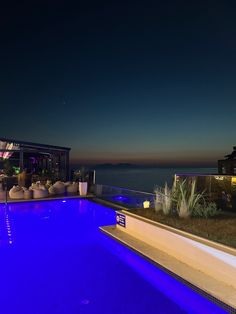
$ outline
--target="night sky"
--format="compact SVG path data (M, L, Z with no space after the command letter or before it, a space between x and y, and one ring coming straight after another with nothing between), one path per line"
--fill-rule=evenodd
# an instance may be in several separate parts
M180 1L82 1L20 1L16 4L9 0L0 6L0 75L1 137L72 147L71 161L84 163L123 162L164 165L216 165L216 161L231 151L236 142L235 131L236 107L236 1Z

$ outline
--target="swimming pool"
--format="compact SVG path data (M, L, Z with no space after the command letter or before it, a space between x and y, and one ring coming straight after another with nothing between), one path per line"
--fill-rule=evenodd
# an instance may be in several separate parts
M202 313L226 313L224 310L154 266L127 248L103 234L99 231L98 226L115 224L115 212L111 209L87 200L75 199L41 201L22 203L14 203L6 205L0 204L0 313L5 314L76 314L89 314L94 313L111 314Z

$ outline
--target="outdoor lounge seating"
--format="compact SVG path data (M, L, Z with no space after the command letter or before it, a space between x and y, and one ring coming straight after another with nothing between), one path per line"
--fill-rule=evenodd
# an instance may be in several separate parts
M32 183L31 187L28 189L33 191L33 198L35 199L44 198L48 196L48 191L46 187L43 185L39 183L41 182L36 182L38 183Z
M24 197L24 191L22 187L18 186L14 186L10 189L9 193L9 197L12 199L23 199Z
M49 194L51 195L55 195L56 194L56 190L52 184L48 189Z
M31 189L23 188L24 192L24 199L28 199L26 200L31 199L32 199L33 195L33 191Z
M44 198L48 196L48 191L45 187L45 189L34 189L33 192L33 198L35 199Z
M52 184L51 180L47 180L45 186L48 190L52 185Z
M13 186L13 188L9 191L9 195L11 199L24 199L28 200L33 198L34 199L39 199L48 197L49 195L54 196L66 194L66 193L71 194L77 194L79 189L79 184L76 182L69 182L71 181L66 182L58 181L53 184L52 185L51 181L47 180L46 184L43 184L39 181L35 182L37 183L32 183L30 187L28 189L25 187L17 186ZM0 188L0 199L4 199L6 191L1 190L1 185ZM86 195L86 193L82 193L81 195Z
M58 181L54 184L53 185L53 189L54 187L55 194L64 194L66 189L65 183L61 182L62 181Z
M77 193L78 191L78 183L74 182L70 183L72 182L68 182L67 184L66 182L66 189L67 193Z

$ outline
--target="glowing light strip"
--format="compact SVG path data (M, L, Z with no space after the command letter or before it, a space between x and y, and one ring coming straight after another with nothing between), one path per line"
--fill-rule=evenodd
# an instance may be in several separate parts
M11 244L13 243L12 239L12 235L10 223L9 216L7 212L6 214L5 220L6 226L8 239L8 243Z

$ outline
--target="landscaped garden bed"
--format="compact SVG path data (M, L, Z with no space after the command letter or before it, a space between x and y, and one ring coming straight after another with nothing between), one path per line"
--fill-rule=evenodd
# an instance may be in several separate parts
M142 208L138 209L132 209L128 211L130 212L146 218L178 229L210 240L218 242L231 247L236 248L236 214L232 213L220 212L216 216L209 218L195 217L181 218L176 215L166 215L161 211L155 211L155 209L149 208L147 209Z
M206 239L220 243L231 247L236 248L236 213L222 211L221 208L218 208L216 203L209 201L204 191L200 193L196 191L196 180L190 181L185 180L183 181L175 181L171 189L166 184L164 188L155 188L155 200L154 208L142 208L131 209L130 212L144 217L149 219L172 227Z

